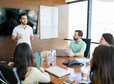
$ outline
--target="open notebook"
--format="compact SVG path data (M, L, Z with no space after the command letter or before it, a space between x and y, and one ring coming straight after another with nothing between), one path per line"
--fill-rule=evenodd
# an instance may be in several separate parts
M52 67L48 68L47 67L46 71L58 77L62 77L67 75L70 74L67 70L64 69L57 66Z

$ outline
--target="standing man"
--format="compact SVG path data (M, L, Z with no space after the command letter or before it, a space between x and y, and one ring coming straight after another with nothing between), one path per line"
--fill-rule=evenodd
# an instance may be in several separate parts
M69 44L68 48L72 50L68 51L70 52L66 51L66 54L71 57L74 56L83 56L84 58L84 52L86 49L86 43L82 40L83 32L80 30L76 30L73 37L75 39Z
M24 13L23 13L19 15L19 20L21 23L21 24L15 27L12 34L12 39L13 41L17 41L17 46L19 43L23 43L24 42L29 44L31 48L31 40L33 40L39 37L39 35L34 36L33 33L33 29L29 26L27 24L28 20L27 19L27 15Z

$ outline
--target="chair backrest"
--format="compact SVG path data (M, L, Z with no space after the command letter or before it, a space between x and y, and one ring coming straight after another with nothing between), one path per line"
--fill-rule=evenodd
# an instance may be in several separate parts
M17 73L17 68L14 67L13 70L15 76L17 80L17 84L21 84L21 81Z
M4 80L5 83L6 81L6 84L21 84L19 83L18 82L17 77L16 77L12 67L11 67L4 63L0 63L0 78Z
M91 39L87 39L83 38L82 39L87 45L86 49L84 53L84 57L88 57L89 59L90 55L90 51Z

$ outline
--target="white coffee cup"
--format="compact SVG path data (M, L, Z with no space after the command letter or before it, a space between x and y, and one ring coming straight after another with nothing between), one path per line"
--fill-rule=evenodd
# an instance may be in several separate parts
M81 76L83 80L87 80L88 74L88 69L86 67L82 67L81 70Z

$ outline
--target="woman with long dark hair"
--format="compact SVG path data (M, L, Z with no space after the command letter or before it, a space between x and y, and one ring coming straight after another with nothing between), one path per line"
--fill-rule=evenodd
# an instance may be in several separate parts
M112 34L108 33L104 33L103 35L102 33L102 36L100 40L100 44L105 44L114 45L114 38Z
M95 84L114 84L114 46L108 45L99 45L99 46L95 48L92 59L91 60L91 65L90 78L92 83Z
M42 70L42 72L35 67L33 67L34 63L32 53L33 55L33 52L29 45L26 43L22 43L18 44L15 50L14 55L14 65L17 69L17 73L18 73L20 80L21 78L22 84L38 84L38 82L42 82L45 83L50 82L50 78L48 74L49 73L47 73Z

